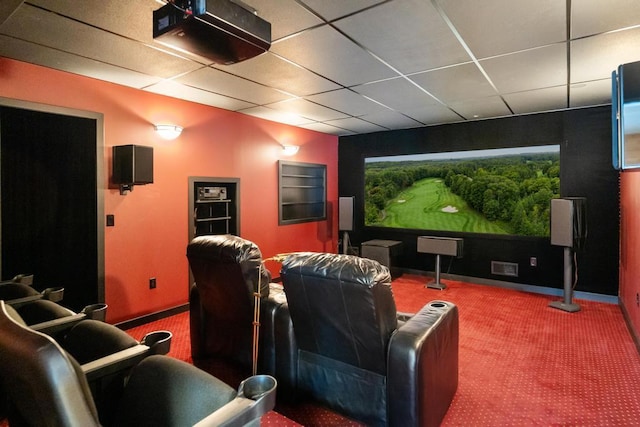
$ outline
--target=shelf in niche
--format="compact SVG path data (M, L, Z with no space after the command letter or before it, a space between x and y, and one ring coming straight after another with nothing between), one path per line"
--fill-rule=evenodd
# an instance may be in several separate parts
M286 161L280 160L279 165L279 225L326 220L326 165Z

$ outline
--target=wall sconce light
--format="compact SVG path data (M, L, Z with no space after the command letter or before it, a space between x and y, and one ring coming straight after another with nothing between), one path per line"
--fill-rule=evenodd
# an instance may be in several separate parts
M181 133L183 129L182 126L161 124L162 125L154 125L155 130L161 138L168 140L172 140L178 137Z
M299 150L299 146L295 145L283 145L283 151L284 155L291 156L296 154Z

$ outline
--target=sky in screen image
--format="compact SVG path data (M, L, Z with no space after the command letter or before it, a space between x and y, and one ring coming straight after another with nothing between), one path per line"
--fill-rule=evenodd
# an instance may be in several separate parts
M559 153L560 149L560 145L544 145L542 146L534 146L510 148L490 149L465 151L451 152L431 153L408 155L402 155L375 157L371 157L365 158L365 163L386 162L416 161L431 160L453 160L468 159L517 155L547 153Z

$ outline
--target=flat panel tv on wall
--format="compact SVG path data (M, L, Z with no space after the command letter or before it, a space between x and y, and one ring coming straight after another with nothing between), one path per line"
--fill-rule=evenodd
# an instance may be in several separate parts
M496 235L549 237L549 212L551 199L560 197L560 145L543 145L538 146L419 154L365 158L365 226L403 229L492 234Z

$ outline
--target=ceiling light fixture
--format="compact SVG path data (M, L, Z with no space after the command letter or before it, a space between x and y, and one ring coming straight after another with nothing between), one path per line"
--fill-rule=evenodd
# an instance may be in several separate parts
M299 146L295 145L283 145L283 151L285 155L290 156L295 155L299 150Z
M173 125L169 125L164 124L160 125L154 125L155 130L161 138L168 140L172 140L178 137L181 133L183 129L181 126Z

